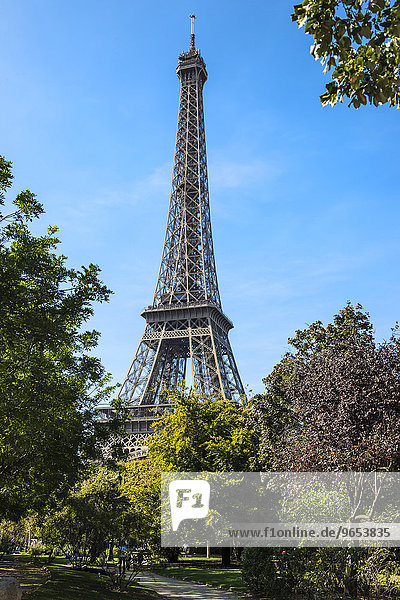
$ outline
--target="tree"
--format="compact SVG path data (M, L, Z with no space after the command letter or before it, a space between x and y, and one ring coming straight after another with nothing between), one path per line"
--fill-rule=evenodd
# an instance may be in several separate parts
M189 472L212 471L241 471L254 470L257 450L258 436L246 423L251 411L250 405L239 404L216 397L208 397L191 390L187 393L184 387L180 387L173 394L174 411L156 422L155 431L149 442L149 456L164 466L164 471L185 471Z
M78 482L70 489L68 494L55 510L50 511L44 518L40 516L39 532L48 549L55 547L60 548L75 568L86 568L90 565L97 565L102 573L109 576L113 585L121 591L126 590L142 567L134 551L137 543L137 533L140 526L140 516L136 511L132 511L128 499L121 492L121 485L123 478L120 471L99 463L91 463L80 475ZM118 545L118 563L115 564L112 557L114 545ZM118 465L123 469L125 465Z
M70 490L66 498L61 502L56 510L51 510L44 519L41 517L40 533L43 540L48 545L52 544L62 549L64 553L68 555L73 565L80 567L95 563L108 548L111 541L119 544L132 534L135 528L135 520L128 512L129 505L127 499L121 494L118 472L104 465L94 464L83 471L79 480Z
M99 268L92 264L77 270L67 267L65 256L55 253L60 240L56 236L57 227L49 227L46 235L36 236L29 231L29 222L39 217L45 211L32 192L24 190L14 200L15 211L7 215L0 214L0 420L0 512L3 516L18 517L29 507L34 508L45 502L50 492L57 492L75 478L84 453L95 440L94 408L101 398L109 394L108 378L100 361L90 353L96 345L99 335L97 331L84 331L83 326L93 313L92 303L107 301L111 292L99 279ZM4 205L5 193L12 185L11 163L0 157L0 205Z
M359 304L355 307L348 303L325 328L319 320L303 330L299 330L289 342L294 349L286 354L265 380L266 391L255 399L255 411L251 421L259 430L262 438L259 457L267 469L283 471L395 471L400 469L400 444L398 433L400 422L400 341L396 326L389 340L377 345L373 338L373 328L369 316ZM396 558L392 551L384 566L379 561L379 550L354 548L346 549L321 549L316 553L304 548L289 557L289 561L306 566L308 585L315 591L324 591L333 581L345 587L347 594L353 598L359 597L360 589L381 583L386 597L390 586L392 563ZM379 575L371 582L369 565L379 563ZM261 567L248 575L254 579L264 575ZM255 549L253 554L263 556ZM367 583L365 577L368 570Z
M329 104L334 105L345 97L350 99L349 105L357 108L368 103L378 106L387 103L391 106L400 107L400 0L305 0L300 4L295 5L292 19L309 34L314 37L314 43L311 47L311 53L316 60L320 60L324 68L324 73L332 69L331 81L326 85L326 92L319 97L323 105Z
M400 424L400 377L398 368L400 360L400 341L396 327L389 340L380 344L374 343L369 315L359 305L355 307L348 303L325 329L319 320L303 331L297 331L295 337L289 341L295 348L294 352L287 353L266 380L266 394L256 399L255 421L262 433L267 432L262 446L261 457L271 467L291 471L362 470L398 470L400 466L400 444L397 431ZM278 438L271 445L269 436L271 425L270 420L271 408L277 401L278 396L283 416Z
M135 534L136 544L141 547L148 547L158 552L160 548L160 535L161 527L160 523L161 513L161 474L163 467L151 458L146 458L121 464L121 496L128 500L129 504L129 513L133 515L136 523Z
M388 341L376 346L373 342L367 344L356 338L345 352L339 343L314 357L296 373L289 384L298 417L302 424L296 435L286 440L280 459L288 468L309 470L352 470L371 471L382 470L395 471L400 468L400 442L398 436L398 429L400 425L400 378L398 369L400 361L400 340L394 334Z
M155 431L149 442L149 457L156 462L166 471L196 472L205 471L246 471L257 468L256 460L258 443L258 434L246 425L252 408L244 402L240 404L217 397L208 397L191 389L188 393L182 385L173 393L171 400L174 404L174 412L166 415L156 422ZM222 548L222 564L227 567L230 561L230 548Z

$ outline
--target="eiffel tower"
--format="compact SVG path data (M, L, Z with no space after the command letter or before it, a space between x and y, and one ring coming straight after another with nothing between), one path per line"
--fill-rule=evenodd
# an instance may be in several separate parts
M152 432L151 423L172 407L165 398L186 376L189 368L191 380L199 392L212 396L217 395L236 402L245 394L228 337L228 332L234 326L222 310L215 265L210 214L203 101L202 93L207 77L206 65L195 45L194 22L195 15L191 15L190 49L180 55L176 71L180 81L180 98L171 192L165 239L158 279L152 304L140 314L147 322L136 353L118 395L124 406L129 407L130 417L126 423L125 452L132 457L146 453L146 439ZM103 412L110 416L111 408Z

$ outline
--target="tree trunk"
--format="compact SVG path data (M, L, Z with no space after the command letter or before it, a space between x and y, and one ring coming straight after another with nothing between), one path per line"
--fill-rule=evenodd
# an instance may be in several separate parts
M229 567L231 563L230 561L231 549L230 547L222 547L221 550L221 565L224 567Z
M179 552L179 548L172 547L169 547L165 548L165 555L167 558L168 563L174 563L178 562Z

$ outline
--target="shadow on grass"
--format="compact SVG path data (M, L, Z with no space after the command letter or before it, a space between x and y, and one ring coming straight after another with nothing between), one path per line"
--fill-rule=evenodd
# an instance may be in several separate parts
M93 573L75 570L64 566L56 565L50 566L51 578L40 588L28 596L30 600L120 600L126 600L130 598L137 600L154 600L160 597L156 593L141 586L135 584L130 588L129 593L121 593L109 589L109 579L105 576Z
M187 566L183 565L172 565L153 568L154 572L167 577L174 577L186 581L190 581L238 591L248 591L244 583L241 576L241 570L238 568L219 568L215 565L191 566Z
M7 577L15 577L21 584L22 589L24 593L30 592L45 582L48 576L47 571L43 569L40 565L33 564L26 555L22 557L9 555L0 559L0 578Z

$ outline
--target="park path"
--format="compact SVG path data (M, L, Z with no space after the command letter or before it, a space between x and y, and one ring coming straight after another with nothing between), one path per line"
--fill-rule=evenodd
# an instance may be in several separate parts
M243 596L239 596L235 593L230 591L188 581L184 581L172 578L165 577L151 572L141 572L138 577L139 583L154 590L166 598L173 600L177 599L198 600L243 600Z

